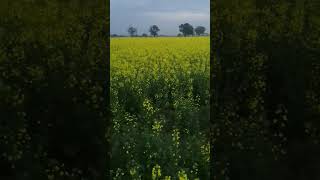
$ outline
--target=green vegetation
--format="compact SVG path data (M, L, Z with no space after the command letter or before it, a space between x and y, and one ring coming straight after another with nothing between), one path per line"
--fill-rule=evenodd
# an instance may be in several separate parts
M209 135L209 100L210 46L208 37L199 37L195 38L111 38L111 106L113 119L111 172L113 179L209 179L209 158L210 154Z
M319 0L295 0L269 1L243 0L239 1L229 0L218 0L211 3L211 17L212 53L214 61L211 65L212 71L211 87L213 100L211 107L212 119L212 145L214 149L211 160L211 179L216 180L226 179L249 180L316 179L320 179L319 170L315 167L320 167L320 132L319 124L320 110L320 80L319 76L320 64L320 21Z
M108 37L106 2L98 0L85 1L77 0L62 1L50 0L46 1L2 0L0 4L0 180L10 179L39 180L81 180L104 179L106 175L106 168L107 155L105 134L108 121L107 109L108 105L106 92L108 85L108 80L106 75L108 58L108 48L106 48Z

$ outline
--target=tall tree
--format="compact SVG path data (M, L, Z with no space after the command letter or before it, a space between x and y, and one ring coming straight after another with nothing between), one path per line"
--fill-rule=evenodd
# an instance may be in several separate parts
M159 27L156 25L152 25L149 30L150 34L155 37L156 36L157 36L159 31L160 31Z
M194 34L194 30L193 26L188 23L184 23L186 24L182 24L179 26L179 30L182 34L183 33L184 36L192 35Z

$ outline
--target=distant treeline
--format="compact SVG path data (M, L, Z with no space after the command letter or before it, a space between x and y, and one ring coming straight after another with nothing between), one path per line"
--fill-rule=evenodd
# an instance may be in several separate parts
M160 29L157 25L154 25L150 26L149 30L150 36L157 37L155 36L170 37L175 37L177 36L180 37L185 36L183 37L190 36L195 36L193 35L202 36L209 36L209 33L206 33L206 28L202 26L198 26L195 28L191 25L189 23L185 23L180 25L179 26L179 33L175 36L171 35L160 35L157 33L161 30ZM137 28L133 27L134 26L129 26L127 30L128 34L128 36L115 34L111 34L111 37L129 37L127 36L134 37L148 37L149 35L145 33L144 33L140 35L139 36Z
M158 37L183 37L183 35L179 34L177 35L158 35ZM124 35L112 34L109 36L114 37L131 37L128 35ZM148 35L147 36L141 35L137 35L132 37L153 37ZM208 33L206 33L204 34L199 36L210 36L210 34Z

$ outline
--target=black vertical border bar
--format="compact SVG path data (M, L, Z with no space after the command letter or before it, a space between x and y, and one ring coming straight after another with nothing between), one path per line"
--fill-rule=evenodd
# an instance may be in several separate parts
M0 34L0 137L0 179L18 179L31 180L50 179L82 179L103 180L108 178L108 163L110 115L110 54L109 25L110 0L85 0L61 1L57 0L49 1L25 1L19 0L15 1L3 0L0 4ZM31 75L29 70L36 67L39 74ZM99 99L92 104L92 97ZM73 82L76 86L69 87ZM57 11L51 11L52 6ZM79 48L75 43L81 44ZM91 59L90 65L86 64ZM10 141L5 140L8 136ZM26 37L24 33L29 33ZM22 56L12 56L17 54Z
M211 179L217 179L216 175L222 172L221 180L226 170L232 175L231 180L236 179L297 179L301 180L310 179L320 179L320 135L319 131L320 107L320 80L319 76L320 72L320 45L318 40L319 36L320 3L315 0L254 1L256 7L250 6L254 12L248 24L254 25L253 28L244 29L244 31L251 30L256 30L257 35L256 42L252 41L245 42L246 35L235 34L232 38L233 33L237 33L237 29L229 29L218 12L223 10L221 6L223 1L211 1L211 25L210 78L210 95L211 149L211 165L210 169ZM230 51L230 47L234 47L235 38L242 38L243 42L238 50L242 52L252 45L252 54L246 54L241 58L246 62L241 62L239 66L253 67L248 57L260 58L264 59L264 68L253 72L253 76L259 75L264 78L266 90L261 93L262 105L264 109L260 111L263 115L259 130L263 131L260 139L256 139L253 144L260 151L247 153L243 151L238 151L228 143L237 138L231 135L228 142L216 137L215 130L225 121L221 115L221 105L225 105L225 97L233 94L222 90L229 84L225 80L232 80L231 84L239 85L235 79L229 78L235 74L247 81L246 71L239 71L228 77L227 68L234 72L232 65L226 63L227 58L225 51ZM237 112L241 118L246 120L248 116L244 114L249 106L244 103L240 105L242 109ZM239 95L231 97L247 100L246 94L234 94ZM229 50L225 42L219 44L222 37L229 40ZM251 140L246 136L240 135L241 142ZM250 1L235 1L234 7ZM231 4L223 4L228 8L232 7L231 0L227 2ZM223 62L219 62L219 51L222 55ZM289 9L283 11L278 7L285 7ZM238 15L237 12L228 11L234 15ZM229 55L234 58L238 52ZM249 89L253 81L248 81ZM220 133L224 133L229 129L223 129ZM220 160L227 162L223 166ZM259 136L258 132L252 133ZM234 109L227 109L228 112ZM219 140L219 144L214 143Z
M106 17L107 25L107 67L106 72L107 79L105 92L106 92L107 112L107 116L106 135L107 139L106 144L107 149L106 150L107 155L106 158L106 179L111 179L110 169L111 151L111 130L112 124L111 113L110 94L110 78L111 80L110 74L111 76L110 69L110 65L111 61L110 50L111 49L110 44L110 20L111 22L110 13L110 1L112 0L104 0L106 3L106 11L107 19Z
M215 113L217 109L216 104L217 106L218 96L217 92L218 85L218 81L217 77L215 64L217 64L218 42L218 25L216 19L217 8L216 6L217 0L213 0L215 1L210 1L210 169L210 179L214 179L215 170L214 163L215 158L214 143L213 127L215 122Z

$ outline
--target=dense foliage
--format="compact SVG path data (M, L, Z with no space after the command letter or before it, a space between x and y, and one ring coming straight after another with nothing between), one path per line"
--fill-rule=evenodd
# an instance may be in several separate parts
M106 2L98 0L87 1L77 0L62 1L52 0L35 1L17 0L1 0L0 5L0 179L44 180L73 179L100 179L106 177L106 140L105 135L107 123L107 69L108 55L106 46L108 37Z
M111 103L113 128L112 133L112 152L111 171L114 179L198 179L209 179L209 70L209 58L210 51L209 38L115 38L111 39Z
M212 114L211 120L212 130L212 148L211 169L213 179L262 179L320 179L319 168L320 134L319 130L320 106L319 82L320 50L320 18L319 3L314 0L289 0L279 1L265 0L261 1L251 0L221 0L212 2L211 6L212 46L211 83L212 102L211 106Z

